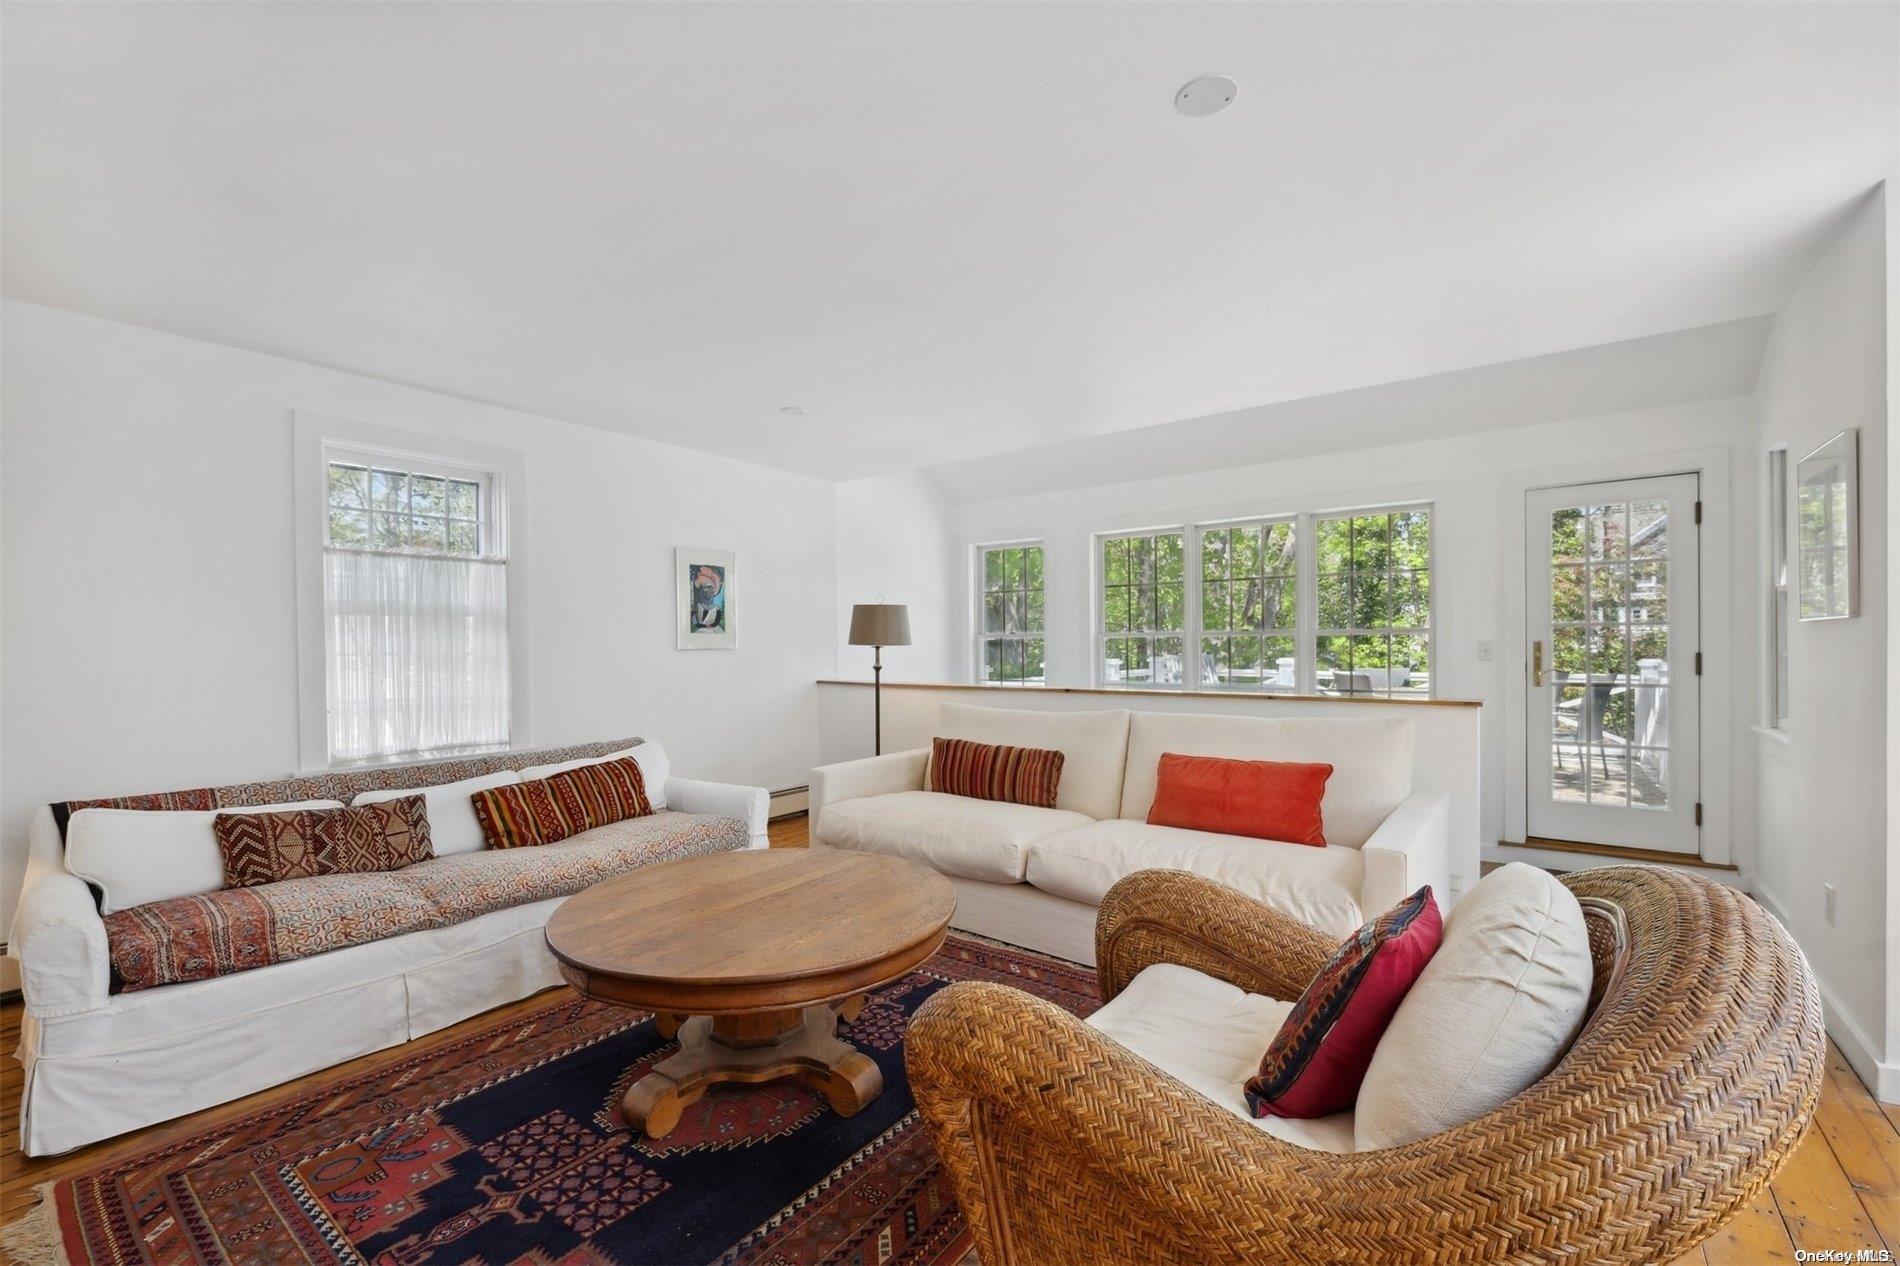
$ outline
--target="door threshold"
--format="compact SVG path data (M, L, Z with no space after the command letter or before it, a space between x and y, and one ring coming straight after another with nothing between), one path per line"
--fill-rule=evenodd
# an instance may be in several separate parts
M1711 862L1698 856L1659 850L1533 837L1528 837L1519 842L1499 840L1500 848L1535 849L1544 851L1605 857L1634 862L1665 864L1740 873L1735 864Z

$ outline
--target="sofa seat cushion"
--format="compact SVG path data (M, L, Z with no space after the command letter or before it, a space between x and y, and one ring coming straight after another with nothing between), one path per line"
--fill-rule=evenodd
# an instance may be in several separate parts
M945 875L1001 883L1022 882L1030 845L1048 836L1090 824L1090 819L1080 813L924 791L905 791L826 804L821 821L821 843L838 848L899 856L928 866Z
M1353 1151L1352 1111L1312 1119L1252 1118L1243 1089L1292 1007L1292 1003L1247 993L1227 982L1183 966L1162 963L1143 968L1120 994L1087 1018L1088 1024L1194 1091L1268 1133L1313 1150L1344 1152Z
M1340 846L1319 847L1158 826L1123 819L1093 823L1036 841L1030 846L1026 881L1058 896L1098 906L1110 887L1125 876L1146 869L1180 869L1211 878L1338 939L1350 935L1365 922L1359 903L1363 874L1363 856L1358 849Z
M407 881L406 872L365 872L308 877L146 903L104 916L115 993L219 976L435 926L440 922L434 907Z
M434 859L401 872L447 923L469 919L506 906L572 894L602 880L648 864L746 847L748 836L745 824L736 819L664 811L596 827L551 844L454 855Z
M318 876L150 903L105 916L115 993L206 979L417 931L447 926L507 907L569 895L599 881L650 863L746 847L747 826L737 819L665 811L601 826L552 845L438 857L398 871Z

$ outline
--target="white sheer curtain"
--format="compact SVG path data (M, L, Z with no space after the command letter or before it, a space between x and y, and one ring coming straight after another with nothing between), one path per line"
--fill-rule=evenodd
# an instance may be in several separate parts
M331 761L399 759L425 753L507 746L509 739L510 703L506 567L503 561L330 549L326 554L326 608L328 616L328 730Z

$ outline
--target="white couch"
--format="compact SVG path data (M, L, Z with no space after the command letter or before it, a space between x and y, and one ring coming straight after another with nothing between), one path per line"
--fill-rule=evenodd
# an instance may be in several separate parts
M1140 869L1184 869L1216 880L1340 938L1426 883L1450 906L1449 792L1412 790L1411 723L1401 719L1272 719L1122 711L1065 713L987 708L945 702L940 709L937 736L1060 750L1065 756L1054 809L946 795L926 788L927 748L820 767L810 777L810 829L813 846L889 853L924 863L951 878L959 900L953 927L1093 965L1095 909L1114 882ZM1335 766L1321 803L1327 846L1318 847L1148 825L1159 760L1167 752L1246 759L1328 762Z
M699 848L766 847L767 791L672 777L657 743L638 747L658 813L536 848L494 851L438 848L436 858L405 871L474 872L494 908L473 917L204 979L113 993L111 944L96 889L67 866L67 837L51 805L32 814L28 865L8 950L20 962L25 1009L18 1055L26 1070L19 1128L23 1152L45 1156L248 1094L445 1027L474 1014L562 983L544 936L544 925L566 895L531 897L559 884L523 882L513 905L506 885L558 867L567 882ZM219 808L311 798L368 802L397 787L415 790L458 780L475 764L535 776L616 754L604 743L549 752L525 752L461 762L408 766L167 795L212 797Z

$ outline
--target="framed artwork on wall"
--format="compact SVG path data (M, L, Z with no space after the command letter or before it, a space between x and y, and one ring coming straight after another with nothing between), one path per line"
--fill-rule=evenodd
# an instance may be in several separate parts
M676 598L678 648L683 650L736 648L735 555L728 551L680 547L676 551Z
M1857 616L1859 554L1857 464L1857 428L1845 429L1801 459L1796 468L1796 491L1798 616L1801 621L1840 619Z

